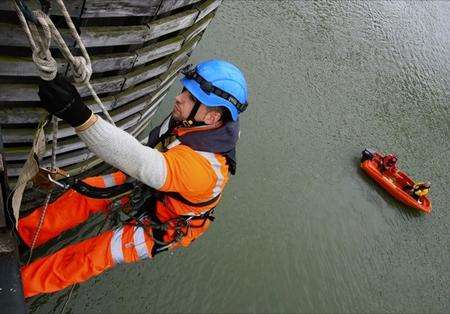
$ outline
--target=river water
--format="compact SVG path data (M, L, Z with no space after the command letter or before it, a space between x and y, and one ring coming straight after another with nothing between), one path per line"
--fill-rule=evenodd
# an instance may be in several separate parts
M238 154L238 174L230 183L218 209L213 227L190 248L159 256L154 260L118 267L76 288L65 310L72 313L213 313L328 313L345 312L450 313L449 189L450 177L450 2L372 1L313 2L228 0L224 2L193 55L193 62L213 57L233 61L245 71L249 83L250 105L241 120L242 131ZM398 203L359 170L359 153L365 146L399 154L399 167L417 179L432 180L433 213L425 216ZM70 290L52 295L34 299L29 303L35 313L61 312ZM174 95L180 90L178 84L171 91L158 115L158 121L169 112ZM95 232L93 222L76 235Z

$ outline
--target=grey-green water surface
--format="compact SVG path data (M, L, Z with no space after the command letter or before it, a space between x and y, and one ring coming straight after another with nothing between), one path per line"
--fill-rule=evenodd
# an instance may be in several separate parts
M450 150L450 2L376 1L309 2L245 0L224 2L193 55L193 62L213 57L233 61L245 71L249 83L250 105L241 120L238 174L230 183L216 214L217 219L212 228L190 248L159 256L155 260L120 266L76 288L66 310L72 313L194 313L330 313L345 312L448 313L450 309L450 220L449 216ZM358 167L359 152L365 147L372 147L385 152L396 152L400 158L400 168L418 179L430 179L432 184L433 213L422 215L398 203L361 172ZM69 290L32 300L31 305L35 313L61 312ZM158 115L158 121L169 112L178 85L172 89ZM92 224L78 232L90 233Z

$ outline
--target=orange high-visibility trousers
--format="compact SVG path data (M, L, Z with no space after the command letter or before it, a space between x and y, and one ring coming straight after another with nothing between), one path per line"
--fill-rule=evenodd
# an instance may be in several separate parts
M117 264L134 262L138 260L151 257L152 248L154 243L147 230L142 227L131 225L126 225L114 230L105 232L100 235L66 247L51 255L40 258L23 267L21 271L25 297L30 297L42 293L48 293L57 291L76 283L82 282L101 273ZM108 211L111 200L93 199L80 194L73 190L69 190L48 206L44 221L40 230L39 236L35 241L35 248L63 232L87 220L92 213ZM31 247L43 208L41 207L29 215L19 220L18 229L19 234L25 243ZM84 181L98 187L106 187L124 183L126 176L121 172L117 172L110 175L89 178Z

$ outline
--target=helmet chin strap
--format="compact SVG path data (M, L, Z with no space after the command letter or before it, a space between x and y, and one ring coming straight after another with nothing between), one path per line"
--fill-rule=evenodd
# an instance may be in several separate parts
M206 125L204 124L206 123L202 122L195 121L195 116L197 113L200 107L200 101L196 100L192 109L187 119L183 120L182 123L184 127L188 127L199 126Z

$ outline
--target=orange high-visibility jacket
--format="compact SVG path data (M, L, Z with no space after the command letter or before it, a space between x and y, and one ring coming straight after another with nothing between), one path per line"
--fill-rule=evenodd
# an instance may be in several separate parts
M153 256L154 243L150 230L138 225L125 225L97 236L66 247L51 255L40 258L22 268L22 278L26 297L60 290L75 283L82 282L118 264L132 262ZM218 138L227 139L230 126L226 125L217 129L193 128L195 136L189 136L189 130L168 145L163 153L167 171L166 179L159 191L176 192L189 202L200 203L213 199L221 193L229 178L229 168L235 166L233 158L234 146L223 146L225 151L220 152L220 145L215 147ZM94 199L82 195L70 189L49 206L38 237L35 241L35 246L39 246L63 232L85 221L92 213L108 211L111 201ZM167 196L161 201L157 201L154 213L162 223L181 215L199 215L212 209L220 199L204 207L190 206L180 200ZM27 245L31 245L43 210L42 206L19 221L19 234ZM171 248L181 245L186 246L207 230L210 220L190 221L190 228L185 229L186 235ZM124 183L127 177L121 171L114 174L86 179L87 183L100 187L106 187ZM169 228L162 238L169 243L173 238L175 228ZM207 141L211 142L211 150L218 150L219 152L207 151ZM235 132L239 126L235 125L231 127ZM163 135L159 130L158 140ZM198 147L196 142L202 143Z

